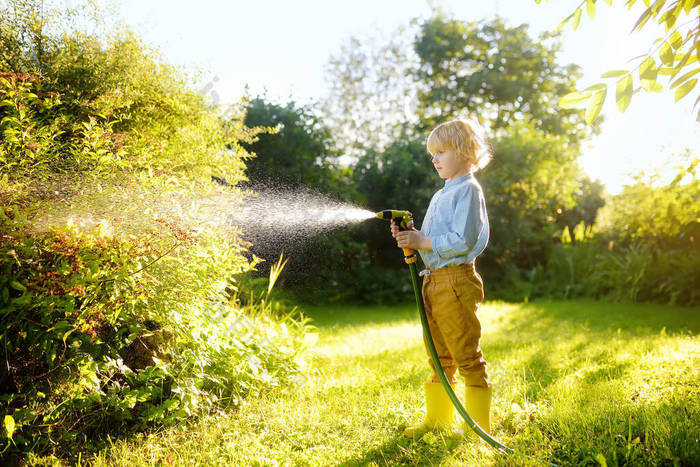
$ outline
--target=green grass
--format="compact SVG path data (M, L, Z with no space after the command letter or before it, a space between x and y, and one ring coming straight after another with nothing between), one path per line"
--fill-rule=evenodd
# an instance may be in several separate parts
M578 301L538 302L526 304L487 302L478 311L483 327L482 345L495 391L492 410L493 436L523 454L567 465L700 465L700 314L697 308ZM259 399L251 399L239 411L214 414L196 423L113 443L112 448L86 460L97 465L381 465L410 464L471 465L538 465L523 457L498 454L484 442L429 434L415 441L401 438L402 427L420 419L423 407L422 382L430 375L414 304L385 307L306 308L318 328L318 340L309 356L313 369L301 387L286 388ZM458 385L457 394L463 395L463 385Z

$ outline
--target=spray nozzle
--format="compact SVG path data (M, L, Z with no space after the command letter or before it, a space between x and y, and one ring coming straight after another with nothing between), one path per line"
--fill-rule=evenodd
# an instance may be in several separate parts
M408 223L413 219L412 215L409 211L395 210L384 210L375 214L377 218L389 221L396 220L400 230L408 230Z

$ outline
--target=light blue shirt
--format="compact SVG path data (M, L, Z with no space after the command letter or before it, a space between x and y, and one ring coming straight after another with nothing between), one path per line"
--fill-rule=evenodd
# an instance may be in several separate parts
M471 263L485 249L489 238L489 224L483 190L473 174L469 173L447 181L444 187L433 195L420 230L423 235L431 238L432 251L419 249L418 251L425 265L430 269L434 269Z

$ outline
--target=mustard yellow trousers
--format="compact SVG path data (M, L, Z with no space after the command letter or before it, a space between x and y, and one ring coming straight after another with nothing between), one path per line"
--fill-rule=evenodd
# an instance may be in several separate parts
M476 314L479 305L484 299L483 281L475 268L475 262L469 264L430 270L430 274L423 276L422 293L429 326L440 363L450 383L456 382L455 373L459 371L467 386L490 387L485 363L480 346L481 326ZM433 374L432 382L440 381L435 370L432 359L429 359ZM424 336L426 352L428 348Z

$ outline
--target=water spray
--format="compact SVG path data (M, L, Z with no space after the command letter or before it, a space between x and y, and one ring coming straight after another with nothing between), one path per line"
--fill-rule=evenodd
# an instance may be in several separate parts
M507 454L522 454L504 445L485 432L468 414L455 394L440 364L429 327L418 279L419 275L416 268L417 256L415 250L408 248L402 248L405 262L409 267L412 283L423 331L432 361L443 386L454 406L470 428L480 437L500 452ZM413 219L412 215L409 211L395 210L384 210L375 214L377 218L397 223L400 231L409 230L408 225ZM556 464L545 463L553 466Z

